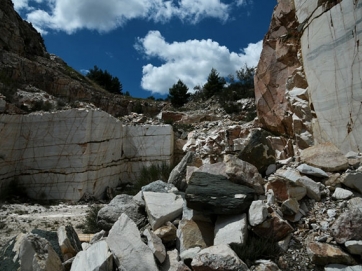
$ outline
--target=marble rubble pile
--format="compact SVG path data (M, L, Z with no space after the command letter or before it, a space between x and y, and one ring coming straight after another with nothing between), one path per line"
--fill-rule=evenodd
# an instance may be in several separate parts
M357 153L342 154L333 144L322 144L305 149L300 156L293 159L276 161L274 172L263 178L255 166L232 155L225 155L223 162L194 166L194 153L188 153L170 176L168 183L158 180L146 186L135 196L119 195L98 212L98 223L104 230L96 234L90 243L80 243L72 228L61 226L58 230L58 243L54 248L45 238L32 234L21 234L7 246L1 254L8 256L1 261L21 266L31 261L35 270L113 270L117 268L121 270L350 270L362 270L362 188L360 184L362 173L362 156ZM255 238L277 246L280 252L271 259L259 258L254 261L239 255L238 247L248 246ZM39 266L50 266L54 269L43 269Z

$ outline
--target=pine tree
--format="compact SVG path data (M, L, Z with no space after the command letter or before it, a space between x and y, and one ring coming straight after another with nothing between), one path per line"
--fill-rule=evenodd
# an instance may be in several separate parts
M226 83L225 79L219 76L219 74L216 69L212 68L207 80L207 83L203 86L203 90L206 98L209 98L216 94L220 93L223 90L224 86Z
M169 90L169 94L168 97L174 107L180 107L184 105L188 100L190 96L190 95L188 92L188 87L180 80L178 80L178 82L172 86Z

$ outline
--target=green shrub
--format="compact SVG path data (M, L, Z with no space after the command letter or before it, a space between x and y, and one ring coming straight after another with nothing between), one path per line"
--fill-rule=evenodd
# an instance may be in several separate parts
M96 233L102 230L98 225L97 222L97 218L99 210L102 208L100 205L92 205L88 211L87 215L86 216L86 220L84 224L84 228L83 232L87 234L91 234Z
M136 182L133 187L132 192L134 194L139 192L143 186L147 185L148 184L157 180L164 180L166 183L173 168L173 167L165 163L160 163L162 164L153 164L149 166L143 166L140 171L140 173Z
M281 251L277 243L273 242L272 238L261 238L252 233L248 237L246 244L242 245L238 244L231 244L230 246L235 252L241 260L246 261L248 260L252 262L259 259L276 259L280 255Z

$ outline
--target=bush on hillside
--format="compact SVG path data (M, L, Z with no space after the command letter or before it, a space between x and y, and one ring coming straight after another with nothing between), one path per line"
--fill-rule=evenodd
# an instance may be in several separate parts
M188 87L180 80L178 80L178 82L172 86L169 90L169 94L168 97L171 103L174 107L180 107L184 105L184 104L188 102L190 95L188 92Z
M104 71L96 66L94 66L94 68L89 70L89 71L86 76L90 79L95 82L106 90L112 93L118 94L122 94L122 85L118 78L113 76L106 70Z

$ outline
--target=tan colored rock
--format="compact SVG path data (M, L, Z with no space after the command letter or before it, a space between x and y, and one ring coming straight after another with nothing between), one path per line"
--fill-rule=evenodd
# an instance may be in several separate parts
M65 261L76 256L77 253L82 250L81 243L76 232L75 231L73 227L68 225L69 226L61 226L59 227L57 232L58 238L58 242L63 256L63 260Z
M163 243L167 243L175 241L177 237L176 232L177 232L177 228L170 222L165 222L167 223L163 226L159 228L154 231L155 234L162 239Z
M301 152L301 159L307 164L319 168L323 170L332 172L344 170L348 169L348 160L334 144L330 143L322 143L324 144L319 144L312 147L306 149Z
M356 264L356 261L349 255L341 250L339 247L328 244L326 243L312 242L307 245L307 252L309 255L313 263L318 265L322 265L324 266L330 264L344 264L351 265Z
M290 198L294 198L298 200L300 200L305 196L307 195L307 191L306 187L300 186L292 182L287 181L287 180L275 177L272 177L266 185L266 190L267 190L271 189L274 193L274 195L277 200L282 202Z
M181 220L177 232L177 246L179 249L180 253L190 248L196 247L205 248L213 244L214 234L214 226L210 223L200 221L196 222L191 220Z

